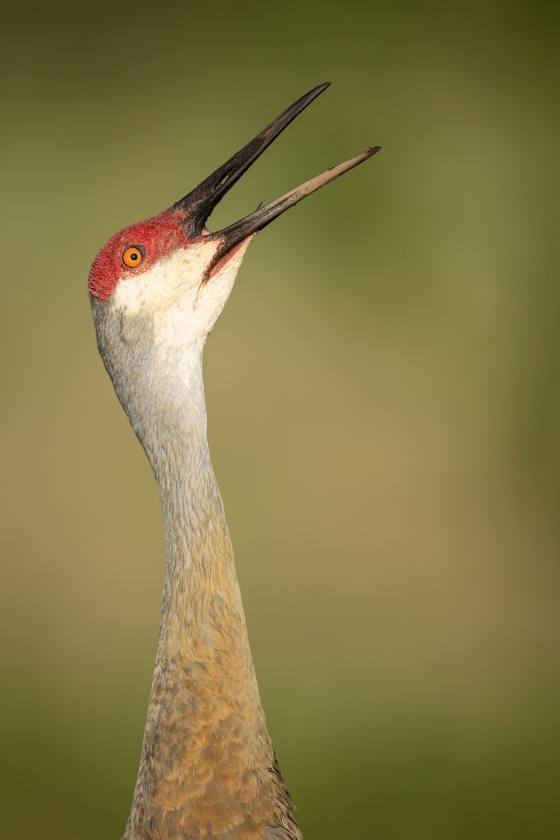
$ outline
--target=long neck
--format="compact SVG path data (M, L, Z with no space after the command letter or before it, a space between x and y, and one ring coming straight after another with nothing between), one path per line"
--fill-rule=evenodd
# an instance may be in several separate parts
M154 470L159 489L164 518L166 542L166 568L159 641L140 767L133 804L124 840L219 838L226 840L296 840L301 837L265 725L249 645L231 545L222 503L210 462L206 434L206 419L200 359L196 361L184 383L184 397L159 411L136 428Z

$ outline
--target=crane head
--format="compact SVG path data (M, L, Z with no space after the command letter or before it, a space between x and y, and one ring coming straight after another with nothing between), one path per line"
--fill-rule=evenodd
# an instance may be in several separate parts
M252 238L275 218L309 194L370 157L378 151L376 147L312 179L222 230L212 233L206 227L206 221L220 200L291 121L328 87L328 83L315 88L292 105L257 136L182 199L157 216L129 226L112 237L95 259L89 274L89 292L92 297L118 309L124 316L156 318L163 329L166 321L187 330L192 340L205 339L227 300L244 254Z

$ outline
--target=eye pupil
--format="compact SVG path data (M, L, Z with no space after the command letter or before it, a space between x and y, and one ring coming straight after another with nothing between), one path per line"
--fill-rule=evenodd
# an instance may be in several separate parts
M133 252L133 253L130 254L130 259L134 261L136 261L138 258L138 254L137 254Z

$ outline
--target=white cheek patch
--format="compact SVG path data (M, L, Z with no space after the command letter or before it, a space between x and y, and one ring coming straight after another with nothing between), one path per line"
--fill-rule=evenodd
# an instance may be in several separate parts
M202 242L184 249L178 249L157 261L151 269L138 275L122 279L117 285L113 294L114 303L117 309L132 314L146 309L153 315L166 310L182 297L196 291L218 247L218 242Z
M123 334L130 332L126 324L146 319L152 324L151 339L161 355L168 359L189 345L203 343L213 327L231 292L237 273L250 241L248 238L209 280L205 280L207 270L220 244L215 241L201 242L184 249L178 249L160 260L149 270L141 274L120 281L113 294L113 304L123 319Z

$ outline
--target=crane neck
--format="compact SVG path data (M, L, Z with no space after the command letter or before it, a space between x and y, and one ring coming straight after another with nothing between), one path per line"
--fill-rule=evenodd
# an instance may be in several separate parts
M154 470L163 510L166 546L166 566L159 639L140 768L132 808L124 840L220 838L226 840L297 840L301 837L266 727L250 651L232 548L221 499L211 464L207 441L201 347L199 356L183 372L172 388L162 388L167 397L143 413L141 422L133 423Z

